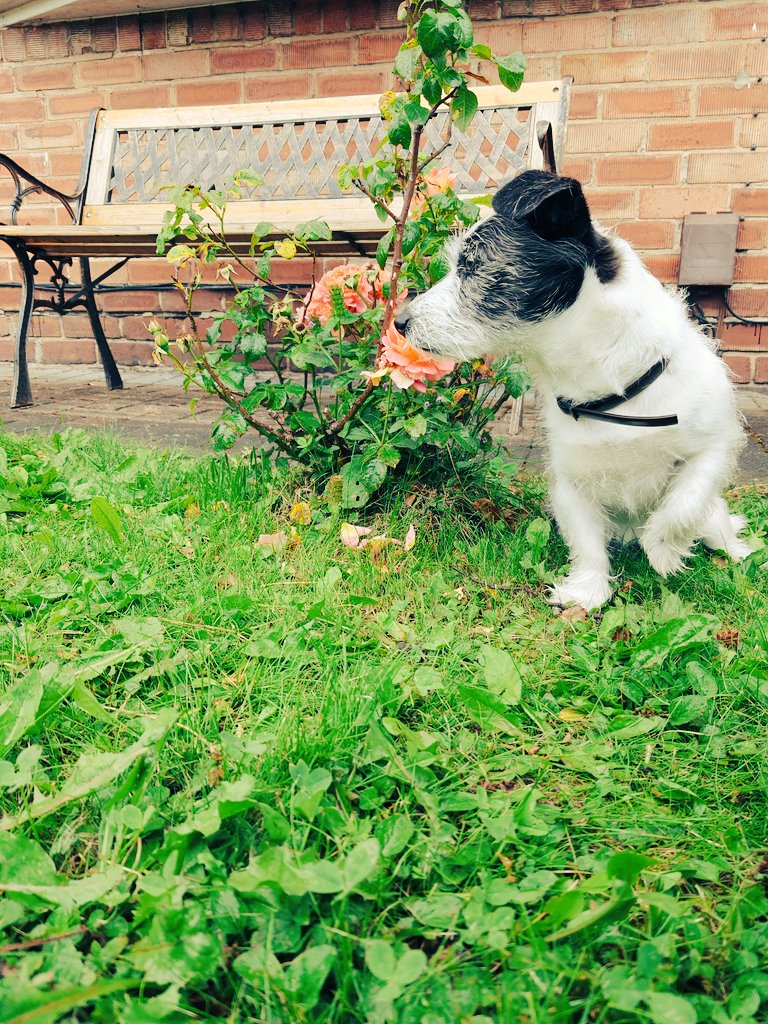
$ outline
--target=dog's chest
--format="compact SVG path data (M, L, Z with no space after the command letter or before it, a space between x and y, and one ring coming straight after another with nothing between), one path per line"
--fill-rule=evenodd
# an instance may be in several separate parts
M564 474L585 494L604 507L636 512L650 509L656 505L682 464L679 454L663 437L645 435L613 443L603 439L590 443L572 441L551 445L551 461L554 474Z

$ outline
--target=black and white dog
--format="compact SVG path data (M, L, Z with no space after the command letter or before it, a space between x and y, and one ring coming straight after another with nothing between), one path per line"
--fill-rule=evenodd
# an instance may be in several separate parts
M727 369L703 334L689 320L682 300L651 276L629 244L594 225L578 181L542 171L526 171L501 188L493 200L494 214L455 240L448 276L414 300L396 318L395 325L417 347L459 360L516 352L526 361L538 396L551 474L550 498L554 516L570 551L570 573L550 591L550 603L600 607L612 594L608 544L611 539L638 538L652 566L665 577L680 570L696 539L739 560L751 551L738 535L744 519L730 514L720 493L734 466L743 431Z

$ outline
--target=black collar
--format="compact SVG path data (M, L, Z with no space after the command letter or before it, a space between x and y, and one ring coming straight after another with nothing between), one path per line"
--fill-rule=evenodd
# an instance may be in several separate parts
M636 417L612 415L609 411L641 393L663 373L669 362L665 359L661 359L644 374L626 388L623 394L614 394L594 401L578 404L564 398L556 397L557 404L561 411L577 420L582 417L608 421L626 425L656 427L676 425L679 418L675 415L655 417Z

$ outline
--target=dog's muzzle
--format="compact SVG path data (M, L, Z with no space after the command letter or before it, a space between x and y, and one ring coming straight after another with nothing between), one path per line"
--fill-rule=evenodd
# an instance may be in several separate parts
M395 314L393 323L396 329L401 335L407 335L407 330L412 318L409 308L409 306Z

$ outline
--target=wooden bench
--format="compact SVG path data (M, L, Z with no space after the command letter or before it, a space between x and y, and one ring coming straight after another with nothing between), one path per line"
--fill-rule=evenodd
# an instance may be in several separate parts
M12 248L21 269L22 293L16 339L12 407L33 404L27 366L26 341L32 312L43 307L63 315L77 307L87 310L109 388L122 388L122 381L101 324L95 299L99 286L133 257L156 256L156 237L169 202L164 186L194 182L204 189L223 188L243 167L258 171L265 183L227 207L227 239L238 251L247 253L254 225L267 220L283 232L308 219L321 218L332 227L333 239L315 244L319 255L373 257L379 239L388 226L379 220L370 201L358 192L342 194L336 180L338 166L370 159L384 135L377 96L364 96L223 106L113 111L97 110L91 115L78 189L70 196L36 178L11 159L0 153L0 167L10 172L16 187L7 223L0 220L0 239ZM555 169L561 165L571 80L560 81L525 84L516 94L503 87L478 87L479 110L466 135L452 130L450 148L440 157L458 176L457 192L467 197L487 193L526 167ZM62 205L67 224L18 224L22 203L35 193ZM448 114L441 114L428 124L425 153L433 150L444 135ZM51 268L52 299L35 294L37 263ZM94 279L89 260L110 257L117 262ZM74 260L79 260L80 284L70 284L68 274Z

